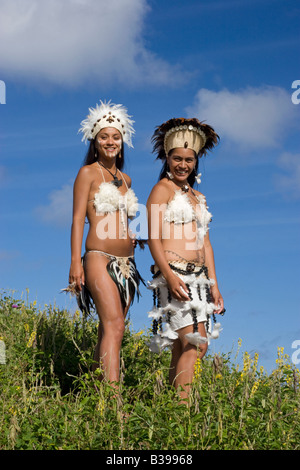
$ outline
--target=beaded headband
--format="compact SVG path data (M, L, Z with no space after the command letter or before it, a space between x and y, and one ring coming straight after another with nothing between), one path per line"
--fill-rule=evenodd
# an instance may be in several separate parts
M157 159L165 159L169 152L175 148L189 148L195 151L196 155L203 156L201 155L206 154L207 150L211 150L218 142L219 138L212 127L202 122L195 118L190 119L180 118L172 118L161 125L157 127L152 137L152 141L154 145L153 151L157 154Z
M113 127L119 131L123 140L129 147L133 147L131 138L135 132L133 128L133 124L134 122L128 114L126 108L120 104L114 104L110 102L107 103L100 100L100 105L97 104L95 108L89 108L89 114L86 119L81 122L81 126L79 132L83 133L82 141L93 140L101 129L108 127Z
M164 147L166 155L168 155L169 151L175 148L189 148L195 151L196 155L198 155L200 151L204 146L206 142L206 136L204 132L199 128L195 127L191 125L183 125L177 126L173 128L166 132L164 140Z

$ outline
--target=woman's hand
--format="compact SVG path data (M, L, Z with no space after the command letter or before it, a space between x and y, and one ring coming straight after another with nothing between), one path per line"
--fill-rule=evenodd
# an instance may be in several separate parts
M224 301L219 291L218 287L214 286L212 286L211 289L211 294L213 299L213 303L217 306L217 309L213 312L216 314L218 314L223 313L224 309Z
M137 245L136 233L135 235L130 228L129 230L128 228L129 237L131 238L133 249L135 249Z
M71 265L69 275L69 284L75 284L75 287L77 291L81 291L81 285L84 285L85 281L84 272L83 267L81 261L77 262L75 262L71 263Z
M184 282L176 275L172 273L166 278L166 280L172 296L177 300L182 301L187 301L191 300L189 297L188 293L188 289Z

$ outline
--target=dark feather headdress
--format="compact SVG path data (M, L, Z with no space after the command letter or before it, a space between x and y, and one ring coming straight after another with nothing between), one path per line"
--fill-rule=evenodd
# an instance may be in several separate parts
M173 118L158 126L157 126L151 140L153 144L153 153L157 153L157 159L165 160L168 151L172 148L168 148L171 144L168 145L168 141L173 140L176 146L192 148L196 153L196 155L200 157L207 154L207 151L211 150L214 146L218 144L219 139L218 135L211 126L194 118L189 119L183 118Z

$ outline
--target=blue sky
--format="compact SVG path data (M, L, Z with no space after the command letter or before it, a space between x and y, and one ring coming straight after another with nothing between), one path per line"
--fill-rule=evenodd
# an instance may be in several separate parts
M213 217L210 234L214 249L219 284L227 310L222 322L222 335L211 347L211 352L236 351L238 338L242 338L242 350L259 353L259 363L269 370L274 367L278 346L291 356L294 352L293 343L300 340L299 309L300 162L299 139L299 94L291 85L300 78L299 61L299 3L294 0L214 0L210 1L116 0L46 0L0 0L0 79L5 86L0 97L0 178L1 206L0 285L3 291L16 290L15 297L25 297L29 288L29 299L41 305L54 304L74 310L75 302L59 291L67 285L70 259L70 232L73 182L82 163L86 148L77 132L81 121L100 99L124 104L135 121L134 149L126 150L126 172L130 175L140 203L145 204L151 189L156 182L160 167L151 152L150 139L155 126L172 117L196 117L214 126L221 138L220 144L199 166L203 176L199 189L205 194ZM142 288L142 299L132 307L130 316L135 331L151 326L146 314L151 307L151 292ZM146 280L150 280L151 257L147 248L143 252L137 249L136 258L141 273Z

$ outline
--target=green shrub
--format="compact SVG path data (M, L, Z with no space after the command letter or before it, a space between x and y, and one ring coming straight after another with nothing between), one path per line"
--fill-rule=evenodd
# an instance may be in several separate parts
M281 347L277 352L277 368L269 375L258 364L258 354L251 358L247 351L243 355L243 365L241 370L228 355L207 356L196 363L194 380L189 406L182 405L175 390L168 385L168 369L170 354L167 350L160 355L153 355L148 348L149 332L133 332L128 322L124 337L121 358L121 372L118 397L111 385L99 381L91 371L93 351L97 338L97 321L84 318L77 312L72 316L69 312L47 305L42 311L34 305L4 293L0 300L0 339L5 346L5 363L0 364L1 411L0 416L0 449L40 450L61 449L153 450L250 449L299 449L299 370L292 365Z

